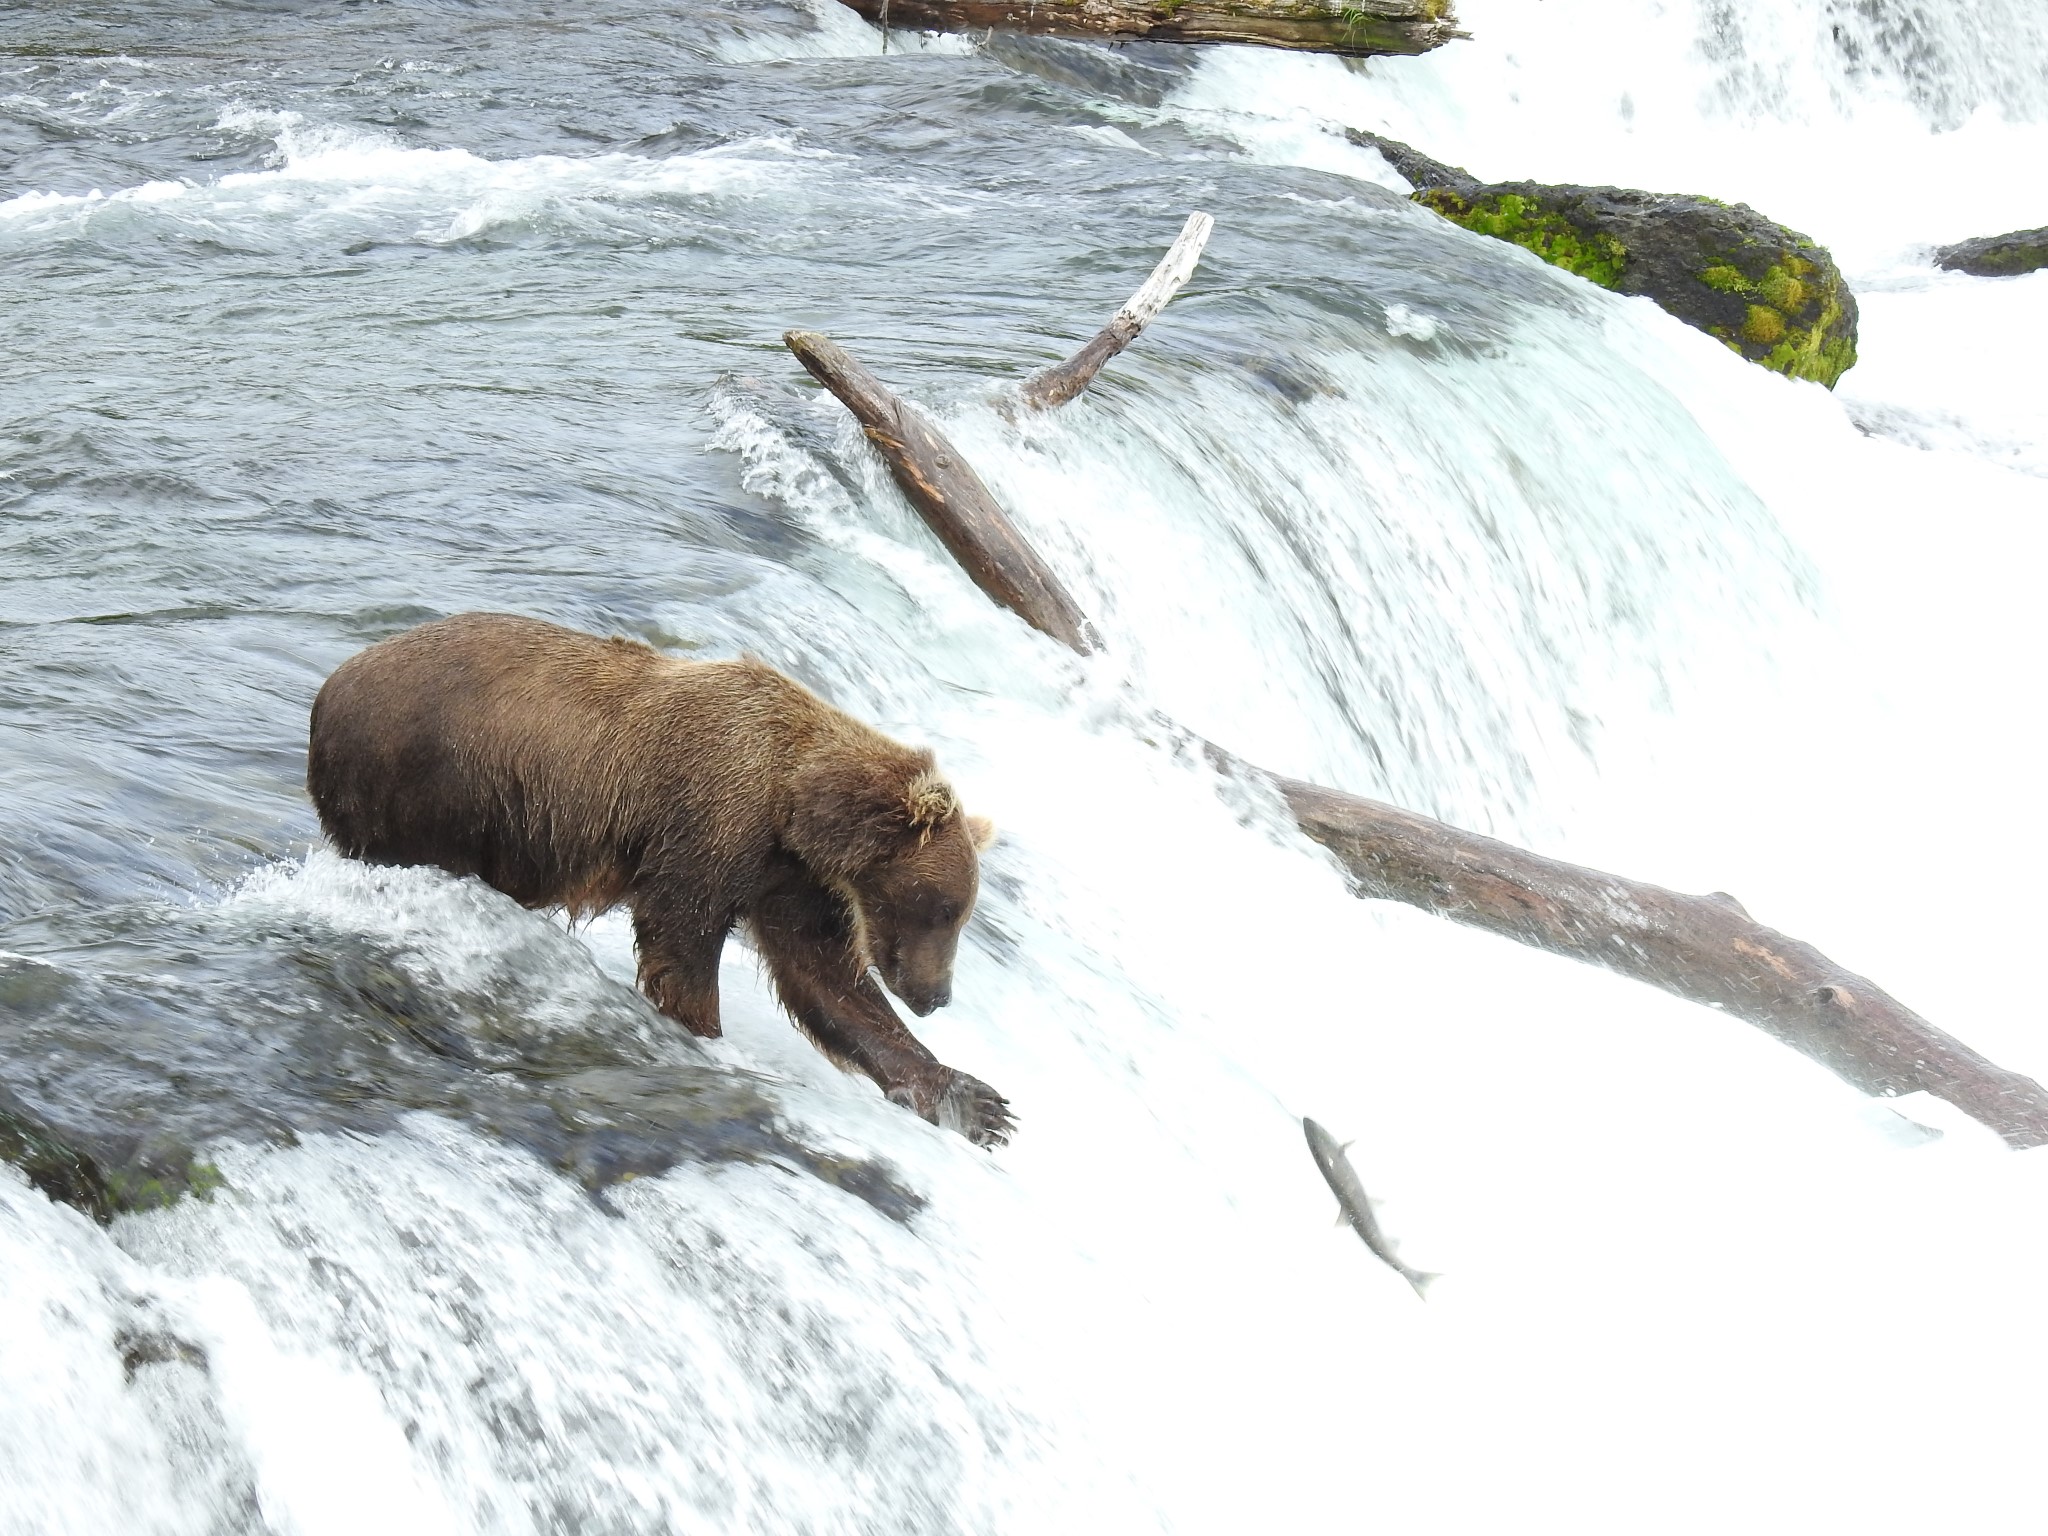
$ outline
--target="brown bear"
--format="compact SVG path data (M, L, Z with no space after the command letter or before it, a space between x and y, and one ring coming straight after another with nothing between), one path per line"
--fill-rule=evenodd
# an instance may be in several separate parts
M944 1066L904 1027L871 973L922 1017L949 1002L957 940L978 895L978 853L993 841L993 826L965 813L928 752L898 744L755 659L698 662L668 658L639 642L598 638L525 617L471 613L425 624L359 652L326 680L312 708L307 784L325 833L344 854L379 864L430 865L481 879L528 907L559 907L584 917L626 902L633 914L640 986L656 1006L699 1036L719 1035L718 966L728 932L745 924L796 1024L837 1064L869 1075L890 1099L985 1146L1006 1141L1014 1125L1005 1100L983 1082Z

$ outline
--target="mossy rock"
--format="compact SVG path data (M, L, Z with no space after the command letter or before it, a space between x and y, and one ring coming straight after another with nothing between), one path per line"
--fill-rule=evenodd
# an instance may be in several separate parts
M2048 227L1993 236L1975 238L1940 248L1936 253L1936 264L1942 268L1979 276L2018 276L2048 267Z
M19 1167L30 1183L54 1201L69 1205L104 1225L116 1215L165 1208L188 1196L208 1201L225 1183L214 1164L198 1159L184 1146L167 1143L148 1148L138 1148L132 1135L76 1135L31 1110L4 1090L0 1090L0 1161Z
M1831 387L1856 360L1857 307L1854 296L1825 248L1744 206L1691 195L1530 183L1487 184L1390 139L1351 129L1352 141L1377 149L1416 187L1413 200L1472 231L1519 245L1549 262L1615 292L1643 296L1764 368Z

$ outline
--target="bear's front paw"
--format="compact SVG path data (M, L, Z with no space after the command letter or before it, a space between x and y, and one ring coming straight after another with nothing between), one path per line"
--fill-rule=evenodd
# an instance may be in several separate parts
M1015 1120L1005 1098L988 1085L964 1073L953 1071L940 1103L935 1122L961 1134L979 1146L992 1147L1007 1143L1015 1128Z
M993 1147L1007 1143L1016 1125L1006 1100L988 1085L967 1074L941 1066L915 1082L890 1090L889 1099L910 1108L928 1121L961 1134L978 1146Z

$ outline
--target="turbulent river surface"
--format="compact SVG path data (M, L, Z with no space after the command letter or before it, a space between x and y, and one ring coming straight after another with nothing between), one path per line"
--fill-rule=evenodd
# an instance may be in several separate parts
M0 1092L91 1149L142 1208L99 1228L0 1165L0 1532L36 1533L1998 1530L2036 1523L2048 1314L2048 1167L1935 1103L1872 1103L1735 1020L1406 910L1361 903L1270 802L1213 772L1163 717L1264 763L1672 886L1729 890L2013 1068L2048 1074L2040 962L2042 570L2048 568L2048 273L1990 282L1936 272L1933 244L2048 222L2048 16L2034 0L1468 1L1469 43L1385 61L881 35L836 6L167 3L0 11ZM939 759L1002 831L948 1007L919 1034L1013 1101L1017 1140L988 1155L838 1074L780 1018L748 952L729 946L724 1040L684 1039L634 993L630 931L617 915L577 928L431 871L368 870L325 850L302 787L307 706L335 664L406 625L471 608L509 609L702 657L753 652ZM1665 317L1433 219L1344 125L1384 130L1488 177L1622 183L1746 200L1834 249L1863 303L1863 360L1834 394L1768 375ZM1104 631L1106 652L1082 662L982 600L779 342L796 325L832 334L941 420ZM1075 405L1015 422L1002 392L1100 325L1195 208L1218 230L1190 289ZM1425 1304L1331 1219L1300 1115L1343 1137L1407 1262L1442 1274Z

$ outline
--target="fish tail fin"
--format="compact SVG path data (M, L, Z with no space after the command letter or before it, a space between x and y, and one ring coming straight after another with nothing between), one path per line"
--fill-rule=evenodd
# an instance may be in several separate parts
M1439 1274L1430 1272L1404 1271L1404 1276L1409 1282L1419 1298L1427 1300L1427 1290L1429 1285L1440 1278Z

